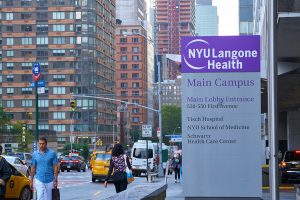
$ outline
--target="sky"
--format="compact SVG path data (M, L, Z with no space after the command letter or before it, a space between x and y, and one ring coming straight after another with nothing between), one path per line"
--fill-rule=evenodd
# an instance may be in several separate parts
M238 35L239 33L239 28L238 23L239 25L239 18L238 5L239 0L213 0L213 5L217 6L218 13L219 19L219 35Z

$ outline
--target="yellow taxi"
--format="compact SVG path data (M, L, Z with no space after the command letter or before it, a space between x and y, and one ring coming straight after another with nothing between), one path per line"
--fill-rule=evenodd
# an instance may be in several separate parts
M95 182L96 180L97 179L101 181L105 179L109 169L111 156L111 152L101 151L95 151L92 155L90 160L92 175L92 182Z
M13 199L28 200L32 199L33 193L32 195L32 191L30 188L30 181L26 176L19 172L16 168L11 165L10 166L12 170L12 175L6 184L6 188L5 199Z

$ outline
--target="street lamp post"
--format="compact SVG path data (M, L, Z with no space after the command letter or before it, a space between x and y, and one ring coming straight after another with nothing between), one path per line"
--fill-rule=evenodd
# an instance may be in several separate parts
M176 129L180 129L182 127L179 126L177 127L175 127L172 133L172 136L173 136L176 130ZM173 149L174 151L174 146ZM170 138L172 139L172 137ZM172 143L173 143L173 142L172 141Z
M72 112L71 122L70 135L70 144L71 148L70 146L71 154L73 153L73 123L74 117L76 112L81 110L88 109L85 107L81 108L80 108L76 110L70 112Z

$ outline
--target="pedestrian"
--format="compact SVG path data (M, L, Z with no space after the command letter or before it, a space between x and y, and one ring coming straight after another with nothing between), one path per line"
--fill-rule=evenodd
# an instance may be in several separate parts
M116 192L118 193L123 191L127 189L127 183L128 185L127 179L126 168L126 164L130 170L132 169L128 156L127 157L124 153L124 150L121 144L115 144L114 148L112 150L112 158L110 159L110 163L109 170L104 183L104 187L107 187L107 182L110 178L113 170L114 172L112 178L114 183ZM126 157L126 161L125 159Z
M52 200L52 190L53 188L57 188L58 184L58 161L56 153L52 150L48 148L47 147L47 140L45 137L41 137L38 142L39 148L39 150L35 151L33 154L32 158L31 175L31 179L30 186L32 190L35 189L37 193L37 200Z
M175 175L175 183L180 182L180 175L181 161L182 163L181 159L180 154L176 154L173 159L172 162L172 168L174 169Z
M2 147L0 144L0 200L4 200L5 198L5 194L6 184L12 174L12 170L7 161L1 156L2 154Z

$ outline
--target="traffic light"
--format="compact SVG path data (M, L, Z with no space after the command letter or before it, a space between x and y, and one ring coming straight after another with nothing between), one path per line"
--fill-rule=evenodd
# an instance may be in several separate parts
M76 107L76 100L74 99L72 99L70 105L71 103L71 110L74 111L75 111Z

